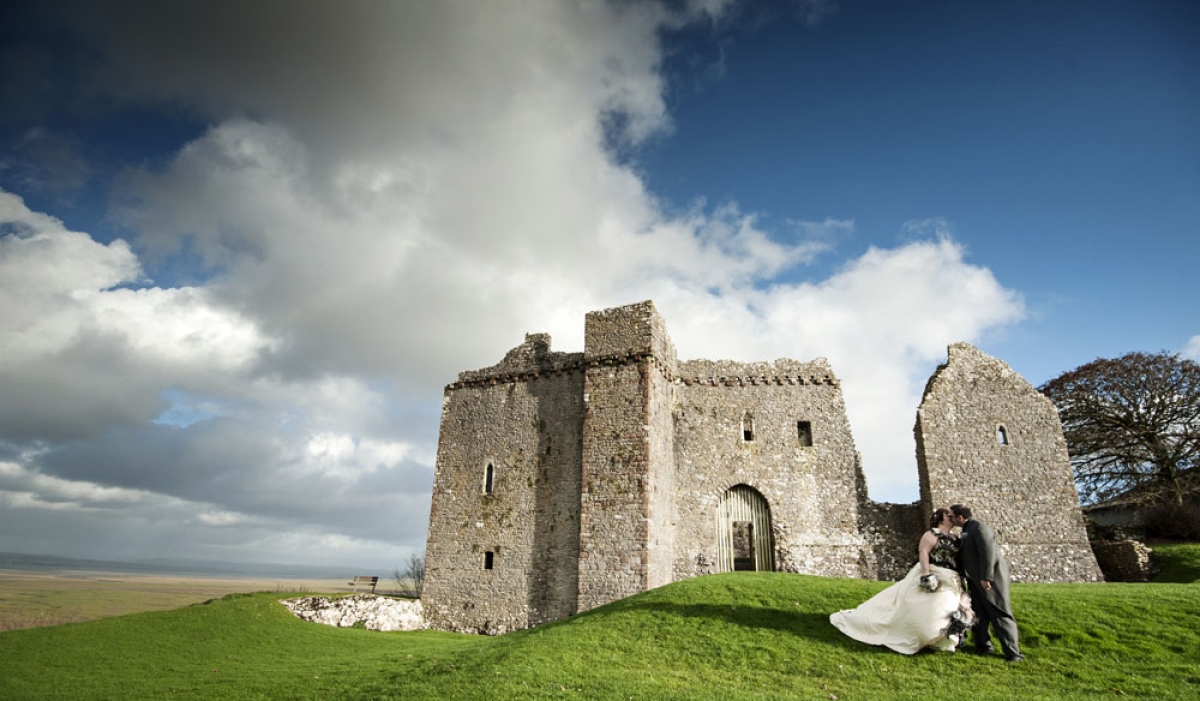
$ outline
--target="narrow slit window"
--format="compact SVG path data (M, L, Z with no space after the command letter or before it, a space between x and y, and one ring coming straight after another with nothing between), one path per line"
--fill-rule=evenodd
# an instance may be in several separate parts
M494 465L489 462L485 468L484 485L483 490L485 494L492 494L494 485Z
M484 559L483 568L486 570L490 570L494 569L494 557L495 553L492 551L485 551L484 555Z
M1003 425L998 426L996 434L999 445L1009 445L1009 440L1008 433L1006 429Z
M742 419L742 439L746 442L750 442L754 440L754 434L753 417L747 412Z
M807 421L798 421L797 426L798 444L803 447L811 447L813 442L811 422Z

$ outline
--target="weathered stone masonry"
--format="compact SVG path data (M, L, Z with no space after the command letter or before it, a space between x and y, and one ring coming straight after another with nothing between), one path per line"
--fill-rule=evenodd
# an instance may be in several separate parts
M1006 364L963 342L949 347L949 360L929 379L915 425L921 504L965 503L972 506L975 516L992 525L1004 547L1017 581L1095 581L1100 575L1087 536L1059 418L1053 404Z
M680 361L652 302L587 314L584 353L552 353L548 335L531 333L496 366L464 373L446 388L426 558L424 611L432 628L495 633L536 625L683 578L744 567L814 574L887 579L899 577L911 565L931 504L969 503L997 529L1018 578L1048 581L1096 580L1100 577L1086 539L1054 407L1007 366L963 343L951 347L949 362L933 376L918 414L917 435L921 501L908 506L870 502L838 382L826 360L762 362Z

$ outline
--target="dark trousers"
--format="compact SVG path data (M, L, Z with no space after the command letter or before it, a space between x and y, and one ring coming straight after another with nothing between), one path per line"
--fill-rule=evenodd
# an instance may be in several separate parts
M985 649L990 646L989 624L994 630L1006 658L1020 654L1018 629L1015 620L1011 614L993 605L987 598L981 587L975 581L970 581L969 586L972 606L976 619L972 629L972 639L977 650Z

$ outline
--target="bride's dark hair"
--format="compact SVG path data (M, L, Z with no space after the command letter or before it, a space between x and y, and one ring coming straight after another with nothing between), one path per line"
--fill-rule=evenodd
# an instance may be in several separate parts
M942 508L934 511L930 519L930 528L935 528L940 524L943 519L949 512L949 510Z

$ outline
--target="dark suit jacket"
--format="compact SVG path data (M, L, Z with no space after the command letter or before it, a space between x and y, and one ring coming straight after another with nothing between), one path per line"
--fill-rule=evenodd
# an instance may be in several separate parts
M984 596L991 604L1011 615L1012 609L1009 598L1010 574L1007 562L995 539L994 532L988 525L972 518L962 528L960 559L963 570L970 581L973 589L980 587L974 593ZM986 580L992 582L992 590L982 591L979 583Z

